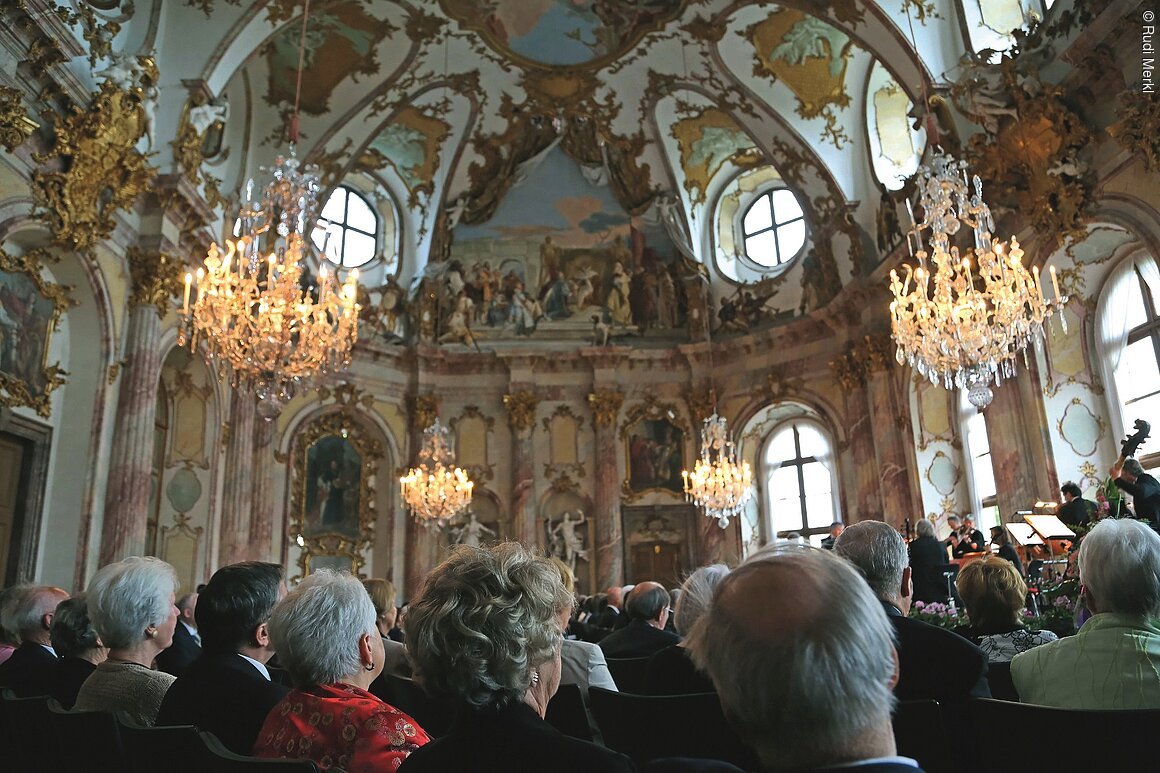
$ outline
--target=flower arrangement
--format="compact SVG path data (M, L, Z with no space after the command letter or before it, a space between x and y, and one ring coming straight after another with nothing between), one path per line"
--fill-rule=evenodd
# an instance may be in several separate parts
M1072 635L1077 631L1076 617L1081 605L1078 601L1080 597L1080 588L1078 578L1071 577L1050 588L1046 588L1039 594L1039 609L1040 613L1038 617L1025 617L1025 623L1030 630L1049 630L1062 637Z
M1119 517L1123 510L1123 495L1120 489L1116 486L1113 478L1109 476L1096 490L1097 513L1095 518L1099 520L1108 517Z
M909 616L910 618L948 629L953 629L963 626L969 625L968 619L953 605L936 602L928 602L916 601L912 604Z

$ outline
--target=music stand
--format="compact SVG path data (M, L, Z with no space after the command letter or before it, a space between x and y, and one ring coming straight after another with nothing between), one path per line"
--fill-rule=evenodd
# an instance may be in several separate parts
M1055 515L1025 515L1024 519L1049 548L1050 559L1046 563L1054 565L1061 563L1067 564L1067 559L1055 559L1053 540L1074 540L1076 534Z

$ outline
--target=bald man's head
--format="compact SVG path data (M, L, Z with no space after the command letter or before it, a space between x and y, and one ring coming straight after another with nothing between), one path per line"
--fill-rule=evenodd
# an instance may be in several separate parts
M625 603L625 610L631 618L652 621L657 621L666 613L670 603L670 595L664 587L658 583L649 581L637 584L630 593Z
M894 754L890 725L896 667L892 627L867 584L851 566L827 551L791 546L743 564L722 581L707 613L697 622L686 643L694 662L714 680L725 713L741 737L753 747L767 768L814 767L864 758L867 749Z

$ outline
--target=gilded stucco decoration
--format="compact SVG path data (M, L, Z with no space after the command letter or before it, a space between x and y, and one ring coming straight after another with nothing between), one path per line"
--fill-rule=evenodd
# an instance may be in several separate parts
M171 307L170 299L179 295L186 266L180 258L163 252L134 246L129 248L126 256L130 271L131 287L130 302L134 305L152 305L156 307L160 316L164 317Z
M374 395L366 393L353 382L343 382L332 387L325 385L318 387L317 392L319 402L324 403L333 399L335 405L340 405L346 407L352 407L361 406L365 409L371 409L375 401Z
M753 45L755 56L753 74L758 77L771 77L784 83L797 97L798 105L796 111L803 119L822 118L825 122L822 138L840 149L851 140L839 123L837 111L843 110L851 104L845 81L847 66L857 47L845 32L817 17L796 9L780 8L763 20L739 33Z
M303 428L296 436L292 456L291 520L288 535L300 545L299 566L304 577L320 566L344 568L359 576L364 560L364 551L371 545L376 517L375 478L383 452L381 441L372 436L354 412L345 408L324 415Z
M961 477L961 472L948 455L941 450L937 450L924 476L940 495L947 496L952 495Z
M434 179L440 164L440 149L451 132L451 127L444 119L450 110L451 101L444 99L433 105L403 107L371 141L358 161L357 166L376 170L388 165L393 168L409 192L408 205L412 207L424 206L434 192Z
M1089 409L1080 398L1076 397L1067 405L1055 426L1059 435L1078 456L1085 457L1091 456L1097 451L1100 440L1104 434L1104 421Z
M204 90L194 89L183 110L176 137L171 143L174 159L191 185L198 186L204 182L207 202L216 207L222 205L221 181L203 170L201 165L208 159L219 157L224 158L229 152L223 146L224 136L230 113L229 103L222 97L212 97Z
M1094 201L1094 177L1087 160L1096 138L1080 115L1064 101L1064 90L1040 79L1040 69L1048 60L1052 44L1048 29L1040 24L1029 33L1015 32L1015 46L995 65L972 61L966 65L952 90L957 106L985 129L970 139L966 152L974 171L984 180L991 207L1020 213L1025 225L1046 241L1049 248L1062 246L1068 238L1079 238L1086 233L1084 220Z
M42 276L42 261L47 255L37 250L16 258L0 249L0 307L15 326L5 326L0 337L0 404L9 407L25 406L31 408L44 418L50 417L52 392L65 383L66 372L57 363L49 364L48 359L52 333L58 329L61 315L77 303L70 295L72 288L46 279Z
M560 479L567 480L570 486L575 487L575 483L571 481L572 474L581 479L586 477L587 472L580 453L580 436L582 420L567 403L559 403L550 415L542 419L542 426L548 438L550 461L543 464L544 477L555 481Z
M466 405L459 416L451 418L448 424L455 437L455 463L467 471L472 481L493 480L495 475L495 466L490 457L490 435L494 432L495 418L484 414L477 405Z
M686 0L656 0L646 3L627 3L604 0L582 3L571 0L543 0L533 3L522 0L438 0L442 10L463 27L477 33L495 50L508 59L531 68L570 67L599 68L617 59L639 43L645 35L661 28L684 10Z
M0 144L10 153L23 143L39 128L39 124L30 118L25 110L21 93L18 89L0 85Z
M612 427L616 425L619 412L625 398L624 393L611 389L600 389L588 395L588 403L593 412L593 427Z
M762 155L750 136L742 129L730 115L716 108L705 108L674 123L670 129L670 134L678 143L681 163L684 173L684 187L693 204L703 203L710 183L716 174L728 163L745 169L761 162Z
M1126 149L1142 158L1148 171L1154 172L1160 169L1160 104L1149 95L1143 94L1138 89L1126 91L1120 95L1120 106L1116 115L1118 120L1106 130Z
M435 394L422 394L407 397L407 408L410 419L410 428L414 431L421 432L433 423L438 416L439 399Z
M147 89L156 83L156 68L147 57L138 57L142 75L139 87L126 91L111 80L105 80L88 108L74 107L71 114L58 121L54 128L54 146L48 153L36 155L38 162L52 165L34 173L33 193L39 216L50 225L55 243L84 253L113 232L115 212L131 207L140 195L147 190L156 172L136 146L150 128L144 103Z
M530 432L535 424L535 412L540 398L531 390L518 390L503 395L503 404L508 414L508 421L510 426L519 433Z

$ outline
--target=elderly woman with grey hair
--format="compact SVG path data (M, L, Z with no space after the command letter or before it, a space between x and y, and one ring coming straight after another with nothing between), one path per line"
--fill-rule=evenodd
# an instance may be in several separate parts
M80 688L100 663L106 660L109 649L103 645L90 620L86 595L80 594L63 601L57 606L50 629L52 647L60 658L56 666L49 694L67 709L72 709L76 701Z
M698 671L690 658L684 641L660 650L650 656L646 670L644 692L651 695L673 695L711 692L715 691L712 681L703 673ZM674 610L674 625L680 635L687 636L695 624L710 606L716 587L729 573L728 567L722 564L714 564L696 569L684 582Z
M360 581L349 574L320 570L307 577L274 608L267 628L279 659L296 687L271 710L258 735L253 755L268 758L311 758L322 770L339 769L348 773L395 770L415 750L428 741L428 736L411 718L367 691L384 666L384 652L373 603Z
M459 712L449 734L416 751L403 766L405 773L472 771L551 770L557 773L588 771L632 771L632 764L626 757L590 743L564 736L543 720L549 701L559 686L561 674L561 644L573 601L554 565L512 541L491 547L454 546L449 557L429 574L421 592L408 612L406 645L413 661L416 678L430 694L452 697L459 705Z
M1072 709L1160 709L1160 536L1138 520L1109 518L1099 522L1081 541L1078 560L1082 592L1087 608L1095 614L1075 634L1015 655L1011 662L1011 676L1022 702Z
M159 558L134 556L103 567L94 576L87 593L88 612L94 628L105 646L109 648L107 657L84 682L78 694L74 708L79 711L123 711L139 724L150 726L154 724L162 699L175 677L153 669L152 665L158 654L172 644L178 613L174 602L178 584L173 567Z

